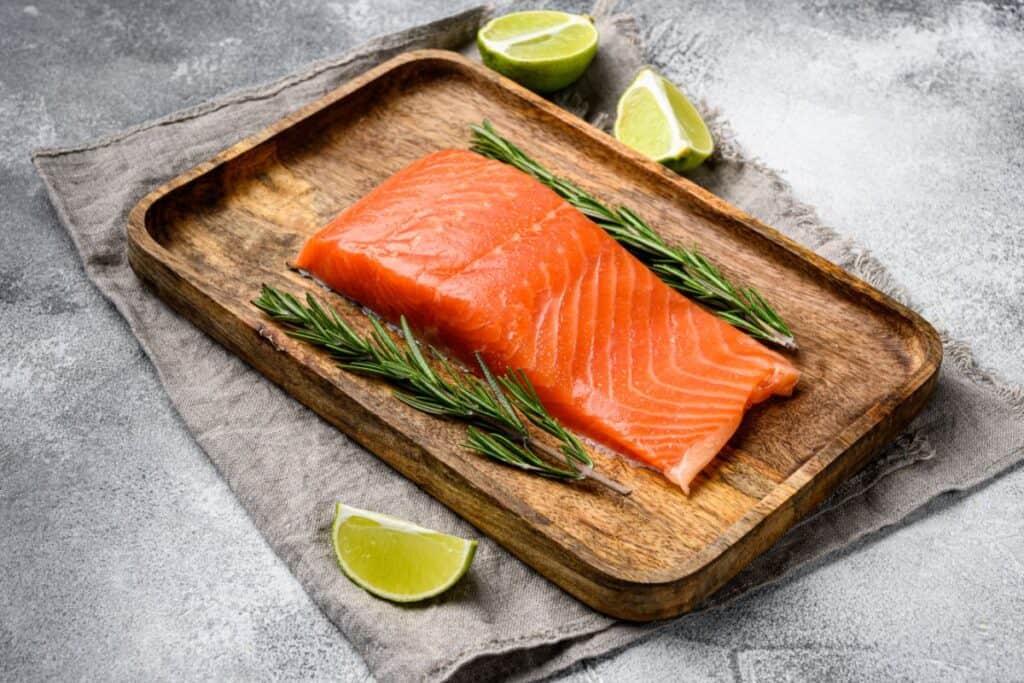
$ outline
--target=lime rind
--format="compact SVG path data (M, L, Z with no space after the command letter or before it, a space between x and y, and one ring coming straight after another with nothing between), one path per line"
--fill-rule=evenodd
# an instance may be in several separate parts
M699 165L714 152L714 141L701 115L689 100L670 82L663 78L663 83L666 95L672 107L676 120L689 141L691 151L678 162L674 166L676 170L683 171L689 170Z
M616 138L645 155L678 171L685 171L696 167L713 152L714 143L703 119L686 97L669 81L649 67L644 67L619 99L614 132ZM643 96L649 97L648 103L656 112L644 111Z
M438 595L449 589L463 577L468 570L475 556L477 542L444 534L389 515L364 510L337 503L331 530L332 544L338 564L348 578L365 590L376 596L393 602L404 603L421 601ZM419 535L425 538L419 540L443 544L458 552L451 564L456 568L427 589L415 592L399 592L390 590L369 578L352 566L341 543L342 527L347 523L357 524L362 527L374 527L399 534ZM386 561L395 561L394 556L388 556ZM369 558L365 553L360 559L365 561ZM416 559L422 561L422 557Z
M600 36L590 17L554 11L529 11L505 15L491 20L477 33L477 42L483 63L487 66L536 92L547 93L559 90L579 79L596 56Z

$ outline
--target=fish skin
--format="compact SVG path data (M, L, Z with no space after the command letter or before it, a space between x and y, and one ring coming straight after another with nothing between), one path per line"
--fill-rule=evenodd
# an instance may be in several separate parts
M309 239L294 264L393 323L403 314L415 330L471 366L477 351L495 371L523 368L550 412L567 426L628 457L657 469L687 492L694 477L714 458L738 427L747 408L774 395L789 395L800 376L790 361L717 318L666 285L603 230L551 190L517 169L466 150L445 150L423 157L391 176Z

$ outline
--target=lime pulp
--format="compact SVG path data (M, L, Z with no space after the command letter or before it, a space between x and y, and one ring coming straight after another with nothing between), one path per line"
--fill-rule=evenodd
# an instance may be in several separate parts
M696 109L676 86L652 69L644 67L619 99L614 130L615 137L637 151L678 171L685 171L697 167L713 152L714 142L705 123Z
M596 55L599 39L598 33L590 17L554 11L526 11L496 17L479 30L477 42L484 64L536 92L544 93L556 91L568 86L580 77Z
M433 597L449 589L465 574L473 560L477 545L476 541L443 534L392 516L358 509L337 502L331 532L332 542L337 560L343 572L355 583L374 595L395 602L413 602Z

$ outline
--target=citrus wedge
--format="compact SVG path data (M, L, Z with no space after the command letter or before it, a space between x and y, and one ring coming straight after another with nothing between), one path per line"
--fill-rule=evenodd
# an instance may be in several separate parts
M484 64L530 89L540 93L552 92L568 86L580 77L594 58L598 47L599 35L590 17L555 11L524 11L505 15L491 20L478 32L477 42Z
M685 171L698 167L713 151L714 145L712 137L699 113L676 86L648 66L637 74L634 80L619 99L614 134L616 138L641 153L678 171Z
M334 550L341 569L352 581L372 594L394 602L415 602L436 596L453 586L467 571L475 555L477 542L440 533L391 516L359 509L337 503L331 533Z

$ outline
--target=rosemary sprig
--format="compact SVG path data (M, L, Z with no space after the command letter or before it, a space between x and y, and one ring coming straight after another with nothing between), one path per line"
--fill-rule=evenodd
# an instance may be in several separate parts
M629 494L630 490L593 470L593 463L580 441L548 413L526 376L520 370L496 378L481 357L476 357L483 379L457 370L439 353L430 349L438 358L444 372L435 371L423 354L422 349L403 316L400 322L404 348L400 348L375 317L369 317L373 331L363 337L331 308L323 306L308 292L304 303L292 295L265 284L259 296L252 303L271 318L285 326L288 335L326 349L346 370L380 378L393 385L398 399L420 411L467 423L467 447L494 460L546 477L564 480L592 479L622 494ZM522 418L551 436L559 443L556 449L534 437Z
M498 134L488 120L484 120L481 125L471 126L473 136L472 151L518 168L550 188L595 222L642 261L669 286L701 302L723 320L757 338L791 350L797 350L796 341L789 327L758 291L752 288L735 286L697 250L669 245L641 218L626 206L609 207L571 181L554 175L512 143Z

